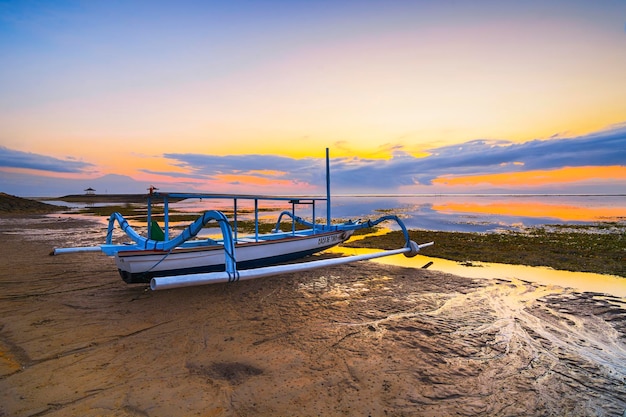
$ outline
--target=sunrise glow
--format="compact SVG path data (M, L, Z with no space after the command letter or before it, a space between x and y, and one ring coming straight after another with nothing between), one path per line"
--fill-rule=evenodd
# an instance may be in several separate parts
M550 217L560 221L581 221L585 222L602 221L616 221L624 216L623 208L619 207L599 207L587 208L579 206L574 206L554 204L548 204L539 200L535 201L524 200L514 204L510 200L499 202L492 202L488 204L446 202L445 204L434 204L433 209L444 213L451 212L473 214L491 214L513 216L538 217Z
M568 167L552 170L543 170L484 175L464 176L449 178L443 177L436 180L435 183L450 186L467 186L482 185L486 184L494 186L507 186L522 189L525 187L549 184L559 185L569 183L575 183L583 181L591 181L618 180L626 177L626 166L621 166L591 167L586 166L584 167Z
M70 2L5 2L0 10L0 52L4 60L0 70L0 190L25 195L76 193L88 186L120 192L140 192L152 184L191 191L236 189L249 192L322 190L324 149L330 147L336 192L404 193L513 191L626 193L626 105L625 4L603 0L585 3L564 1L496 4L485 1L458 3L397 2L393 4L349 1L320 5L314 2L214 3L146 3Z

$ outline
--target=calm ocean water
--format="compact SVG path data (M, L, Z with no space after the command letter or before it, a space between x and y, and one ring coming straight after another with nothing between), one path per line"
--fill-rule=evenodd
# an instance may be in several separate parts
M445 231L484 232L492 232L506 230L516 230L525 227L553 224L592 224L600 222L619 222L626 225L626 195L599 196L527 195L435 195L431 196L371 197L337 197L332 201L333 217L348 217L361 216L365 218L388 212L401 216L408 228Z
M401 217L409 229L473 232L494 232L506 230L518 230L524 227L555 224L567 224L571 225L590 224L601 222L619 222L626 226L626 195L422 195L418 196L334 196L331 205L333 219L374 219L386 214L395 214ZM232 202L189 200L174 204L170 207L189 211L232 208ZM309 206L297 206L296 214L306 218L313 216ZM316 216L319 220L326 217L326 205L320 202L316 207ZM280 208L276 207L275 211L261 213L264 220L275 220ZM240 202L239 209L246 209L245 204ZM266 206L261 202L260 207Z

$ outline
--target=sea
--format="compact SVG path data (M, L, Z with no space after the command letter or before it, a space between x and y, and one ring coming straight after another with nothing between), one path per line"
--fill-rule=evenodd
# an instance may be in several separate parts
M369 216L388 212L400 215L409 229L467 232L495 232L507 230L517 230L530 227L559 224L575 225L594 224L601 222L626 222L626 195L447 195L338 197L332 201L333 215L341 217L351 215Z
M375 219L389 213L400 217L408 228L422 230L483 233L509 231L519 231L527 228L554 225L590 225L609 222L626 226L626 194L614 195L534 195L508 194L504 195L484 194L433 194L429 195L350 195L332 196L331 201L331 218L335 220L360 220ZM190 212L211 209L232 210L232 201L186 200L169 206L173 209ZM301 217L311 219L314 215L318 221L326 218L326 202L317 202L314 214L311 205L296 205L296 214ZM270 221L282 210L291 208L291 204L270 202L274 210L262 211L262 219ZM239 203L238 209L246 209L245 203ZM262 200L258 207L264 207ZM394 225L390 222L389 227L393 229Z

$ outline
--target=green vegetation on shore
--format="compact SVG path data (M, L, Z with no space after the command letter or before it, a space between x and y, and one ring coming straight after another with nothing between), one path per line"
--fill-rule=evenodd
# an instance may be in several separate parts
M623 224L620 228L616 224L606 223L593 226L567 227L559 226L529 229L523 232L492 233L488 234L413 230L409 232L411 239L417 242L435 241L435 245L424 249L423 255L463 262L476 261L551 267L555 269L616 275L626 277L626 235ZM403 241L402 233L398 230L384 235L368 237L344 244L349 247L360 247L386 249L398 248L398 243Z

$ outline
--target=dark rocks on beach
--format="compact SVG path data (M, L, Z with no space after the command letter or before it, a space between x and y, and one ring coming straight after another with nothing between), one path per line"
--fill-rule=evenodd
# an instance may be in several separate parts
M39 201L19 197L0 192L0 214L42 214L51 213L67 209L67 207L64 207L43 203Z

